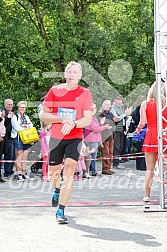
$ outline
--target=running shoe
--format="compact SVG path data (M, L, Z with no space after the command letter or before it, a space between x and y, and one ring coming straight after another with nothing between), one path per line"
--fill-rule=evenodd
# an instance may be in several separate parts
M17 177L17 181L21 182L25 181L24 180L22 176L23 175L18 175Z
M56 192L56 191L55 189L52 197L52 207L56 207L58 204L59 200L59 196L60 192Z
M28 179L29 181L30 177L26 174L23 174L22 177L24 179Z
M0 179L1 184L2 183L6 182L1 176Z
M88 172L87 171L83 171L82 178L85 179L83 178L88 178L89 176Z
M144 203L145 202L149 202L150 201L150 197L146 196L143 198Z
M4 176L3 178L5 181L6 182L12 179L13 179L12 175L10 176Z
M74 180L77 181L78 181L83 179L84 178L78 175L74 175Z
M67 218L64 216L64 211L62 209L58 209L56 213L56 218L58 223L61 224L67 224L68 222Z

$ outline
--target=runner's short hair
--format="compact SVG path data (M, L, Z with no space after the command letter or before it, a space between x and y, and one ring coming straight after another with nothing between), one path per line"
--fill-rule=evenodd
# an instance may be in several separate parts
M74 61L70 61L72 62L69 62L65 68L65 74L69 68L74 65L78 66L78 67L80 70L82 74L82 68L80 63Z

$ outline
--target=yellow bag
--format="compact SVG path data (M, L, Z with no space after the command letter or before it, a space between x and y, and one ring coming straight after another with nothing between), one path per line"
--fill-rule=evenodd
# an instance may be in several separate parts
M37 131L35 127L31 127L33 128L24 129L26 130L19 131L19 135L23 143L24 144L28 144L39 141L39 137Z

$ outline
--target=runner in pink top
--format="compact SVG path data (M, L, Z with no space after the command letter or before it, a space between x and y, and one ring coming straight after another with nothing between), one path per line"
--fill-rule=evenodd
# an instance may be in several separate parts
M90 150L93 148L95 148L96 151L95 152L91 154L92 158L92 160L90 166L90 171L92 171L92 176L96 176L97 175L96 162L98 147L98 146L102 144L102 139L101 132L107 129L111 129L112 128L109 124L103 125L100 124L98 120L95 116L96 112L96 106L97 105L93 104L92 116L92 120L90 125L86 127L85 128L84 132L86 133L84 138L84 142L88 145Z

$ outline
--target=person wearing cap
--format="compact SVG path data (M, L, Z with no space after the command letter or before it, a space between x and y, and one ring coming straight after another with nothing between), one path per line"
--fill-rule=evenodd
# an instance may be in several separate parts
M120 169L124 169L124 166L120 165L120 162L119 157L122 152L123 148L124 138L124 128L126 124L126 118L131 112L132 108L127 108L124 112L123 102L122 104L123 99L122 95L118 94L119 95L116 95L113 101L113 104L110 110L113 115L116 119L117 120L116 127L114 134L114 146L113 153L114 157L113 162L113 168Z
M80 154L82 144L83 132L83 128L91 123L92 117L92 97L89 90L79 85L79 81L82 77L82 68L80 64L74 61L72 61L66 66L64 75L67 83L53 86L49 91L45 98L44 102L42 104L42 109L40 113L40 120L53 124L51 127L49 149L50 153L49 162L49 168L48 166L50 180L54 188L55 188L52 199L52 206L58 206L56 213L57 223L64 224L68 223L67 219L64 215L64 210L70 197L72 191L74 174ZM64 159L63 179L61 182L61 170L63 161Z

